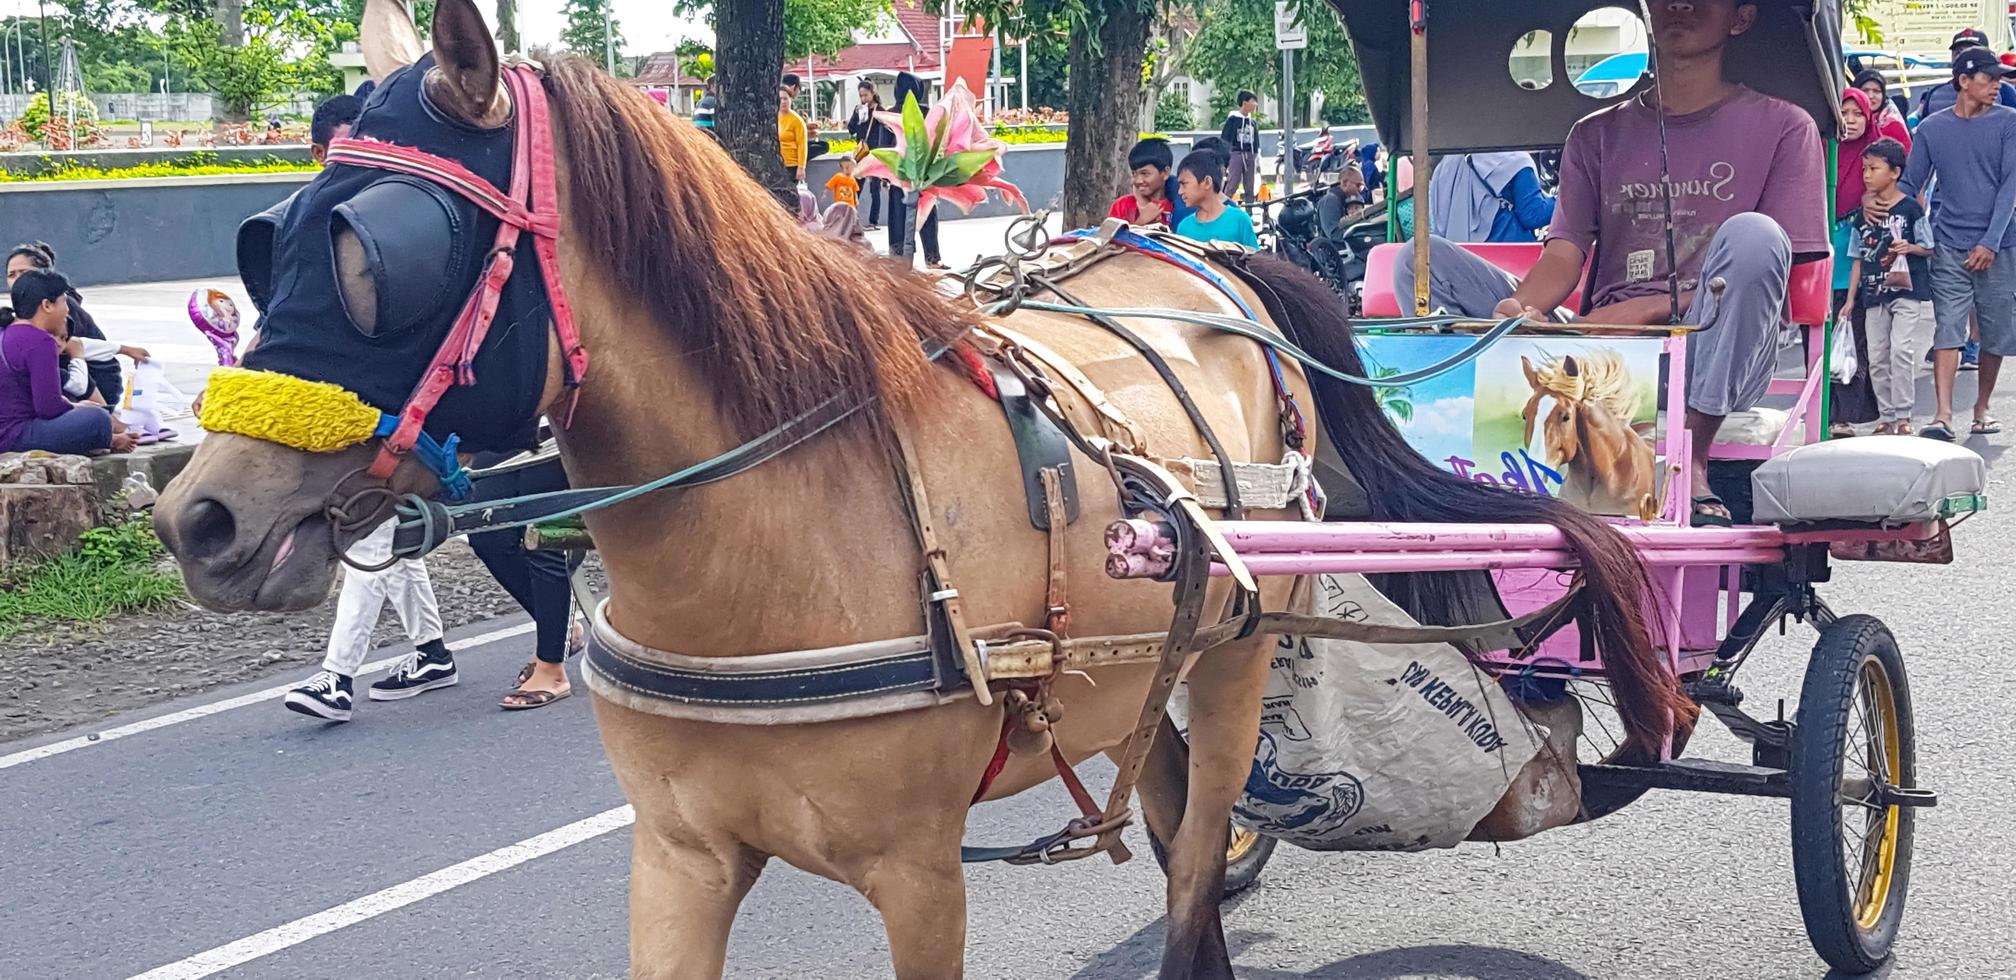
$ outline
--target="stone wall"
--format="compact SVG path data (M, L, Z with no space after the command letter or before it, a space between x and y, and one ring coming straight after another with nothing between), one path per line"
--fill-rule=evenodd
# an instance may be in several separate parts
M277 203L305 184L314 175L305 172L122 180L0 184L0 211L8 240L46 240L58 251L64 272L78 285L172 280L236 275L236 231L243 219Z

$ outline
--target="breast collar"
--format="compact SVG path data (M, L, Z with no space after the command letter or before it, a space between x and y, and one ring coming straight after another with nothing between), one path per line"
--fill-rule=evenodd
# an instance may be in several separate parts
M530 232L549 303L553 328L563 353L563 379L570 399L557 420L564 426L571 415L588 363L559 275L557 248L560 226L549 107L537 66L517 61L504 66L500 73L516 112L509 194L456 161L414 148L367 138L332 139L326 162L395 172L427 180L464 198L499 220L497 234L475 287L399 413L384 417L377 433L384 438L368 472L379 480L388 480L401 461L419 445L418 458L441 482L450 498L466 495L467 478L456 459L454 436L437 446L422 430L427 417L452 386L475 384L473 363L494 319L504 286L511 275L520 234Z

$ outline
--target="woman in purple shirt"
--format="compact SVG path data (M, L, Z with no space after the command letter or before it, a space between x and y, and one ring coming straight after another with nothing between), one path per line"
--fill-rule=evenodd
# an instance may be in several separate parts
M10 324L0 331L0 451L43 450L56 453L84 454L108 450L124 452L134 447L133 436L115 431L109 412L96 406L73 406L62 394L58 336L64 333L68 310L69 282L54 271L32 270L20 274L10 289L12 309L0 309L0 321Z

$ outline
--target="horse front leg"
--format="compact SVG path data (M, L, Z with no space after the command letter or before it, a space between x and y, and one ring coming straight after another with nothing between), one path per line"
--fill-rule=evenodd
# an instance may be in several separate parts
M905 852L886 854L874 861L854 884L882 915L890 946L894 976L899 980L954 980L962 976L966 922L966 893L962 866L958 859L959 842L956 837L946 841L917 843Z
M1218 910L1223 891L1228 827L1233 806L1252 768L1269 653L1276 643L1272 636L1257 636L1204 653L1192 668L1187 686L1189 713L1187 788L1180 823L1168 843L1168 935L1160 976L1166 980L1233 977Z
M630 881L630 969L632 977L671 980L717 980L723 975L729 934L735 914L768 859L758 851L733 843L717 848L697 847L662 831L641 814L633 829L633 853Z

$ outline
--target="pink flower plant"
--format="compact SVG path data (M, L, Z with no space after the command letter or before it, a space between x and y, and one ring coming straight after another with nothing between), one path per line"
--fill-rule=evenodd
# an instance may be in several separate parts
M880 178L918 195L917 213L928 214L936 199L948 200L964 213L986 201L986 189L992 188L1004 199L1028 212L1027 200L1015 185L1002 179L1001 155L1006 145L992 138L978 117L975 100L962 81L956 82L946 96L926 114L920 110L914 96L906 97L901 113L879 112L875 117L895 134L895 147L873 149L855 170L856 179Z

